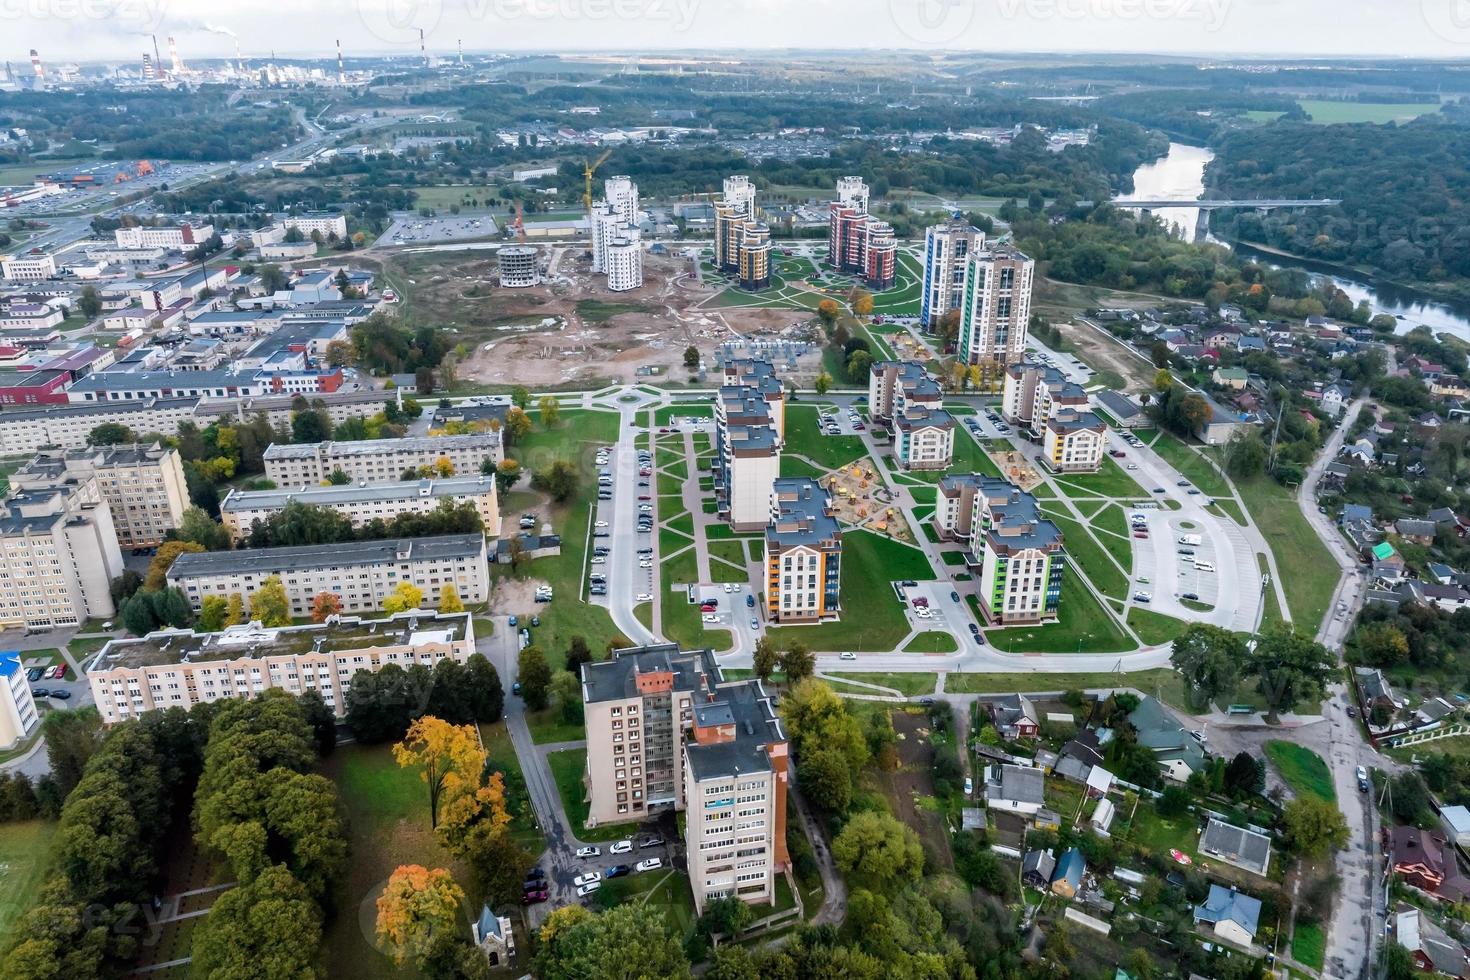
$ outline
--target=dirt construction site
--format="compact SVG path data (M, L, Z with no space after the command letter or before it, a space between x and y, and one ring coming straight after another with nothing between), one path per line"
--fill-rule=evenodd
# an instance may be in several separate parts
M607 290L605 277L593 273L583 244L539 244L542 283L525 288L501 288L495 250L409 251L387 254L378 259L385 282L400 295L400 313L416 323L440 325L458 336L469 352L456 370L461 382L539 386L689 379L683 356L687 347L696 346L707 366L719 344L737 340L800 340L816 336L812 317L798 310L716 307L712 303L721 288L701 282L691 260L677 247L666 254L645 254L642 287L617 293ZM820 372L820 354L816 351L798 371Z

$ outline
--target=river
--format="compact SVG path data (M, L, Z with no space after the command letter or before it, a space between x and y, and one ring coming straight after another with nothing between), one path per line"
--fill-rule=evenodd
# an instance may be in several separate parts
M1365 276L1351 276L1328 264L1288 257L1239 243L1223 242L1206 235L1206 239L1235 248L1238 252L1277 267L1300 269L1317 279L1328 278L1356 303L1366 299L1374 313L1387 313L1398 318L1400 334L1422 324L1470 342L1470 301L1443 301L1418 290L1375 281ZM1215 155L1209 148L1171 142L1167 156L1135 170L1133 199L1199 199L1204 192L1204 170ZM1154 211L1176 234L1187 240L1195 240L1200 220L1198 208L1172 208Z

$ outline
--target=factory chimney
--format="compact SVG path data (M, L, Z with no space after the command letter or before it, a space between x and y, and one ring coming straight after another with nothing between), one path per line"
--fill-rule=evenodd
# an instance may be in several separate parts
M155 81L156 77L154 65L151 56L145 51L142 57L142 76L144 81L149 82Z
M168 36L167 43L170 53L172 72L175 76L182 75L184 71L184 67L178 52L176 42L174 36Z
M458 61L460 66L464 67L464 62L462 44L462 39L457 41L458 51Z
M426 51L425 36L424 31L421 27L419 30L421 46L421 55L424 67L428 68L429 62Z
M45 72L43 67L37 50L33 48L29 52L37 87L43 87L45 82Z
M339 38L336 42L337 61L338 73L337 78L339 85L345 84L345 72L344 68L342 46Z

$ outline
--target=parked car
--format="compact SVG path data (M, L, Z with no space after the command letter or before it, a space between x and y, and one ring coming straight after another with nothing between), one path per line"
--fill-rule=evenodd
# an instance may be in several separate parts
M543 880L547 877L545 871L538 867L530 870L527 874L527 879L532 880Z
M512 614L508 619L508 625L513 628L518 626L518 617Z
M524 905L531 905L546 901L549 896L549 890L545 888L534 889L524 892L522 901Z
M43 698L49 696L49 691L45 688L32 688L31 691L33 698Z
M639 861L636 866L636 871L640 873L661 869L663 865L661 858L655 857Z
M574 878L574 885L580 888L588 884L596 883L602 880L601 872L595 870L586 872Z
M42 679L45 671L43 667L32 667L27 673L28 682L34 683Z
M633 842L629 839L626 839L613 843L608 849L609 854L619 854L630 853L633 849Z
M663 846L665 842L663 837L658 835L650 835L638 840L638 846L641 850L653 847Z
M1356 769L1356 775L1360 791L1367 792L1370 790L1371 786L1366 768L1360 765Z
M957 603L961 601L959 594L955 591L951 591L950 596L952 601Z
M857 658L856 654L851 651L845 651L840 654L840 660L856 660Z
M577 893L579 897L585 897L594 893L600 888L600 882L595 881L588 884L577 887Z
M575 853L578 858L597 857L601 855L601 851L599 847L595 846L584 846L577 849Z
M70 691L59 689L51 691L49 696L54 699L65 701L70 699L72 695Z
M631 872L631 866L624 864L619 864L607 868L604 873L604 877L609 880L627 875Z

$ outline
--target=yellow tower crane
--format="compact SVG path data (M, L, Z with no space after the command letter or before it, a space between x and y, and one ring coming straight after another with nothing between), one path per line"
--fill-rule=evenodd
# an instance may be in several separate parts
M584 193L583 198L584 208L589 224L589 232L590 234L591 209L593 201L592 188L592 182L594 173L610 156L613 150L609 149L602 154L594 163L587 163L584 159Z

